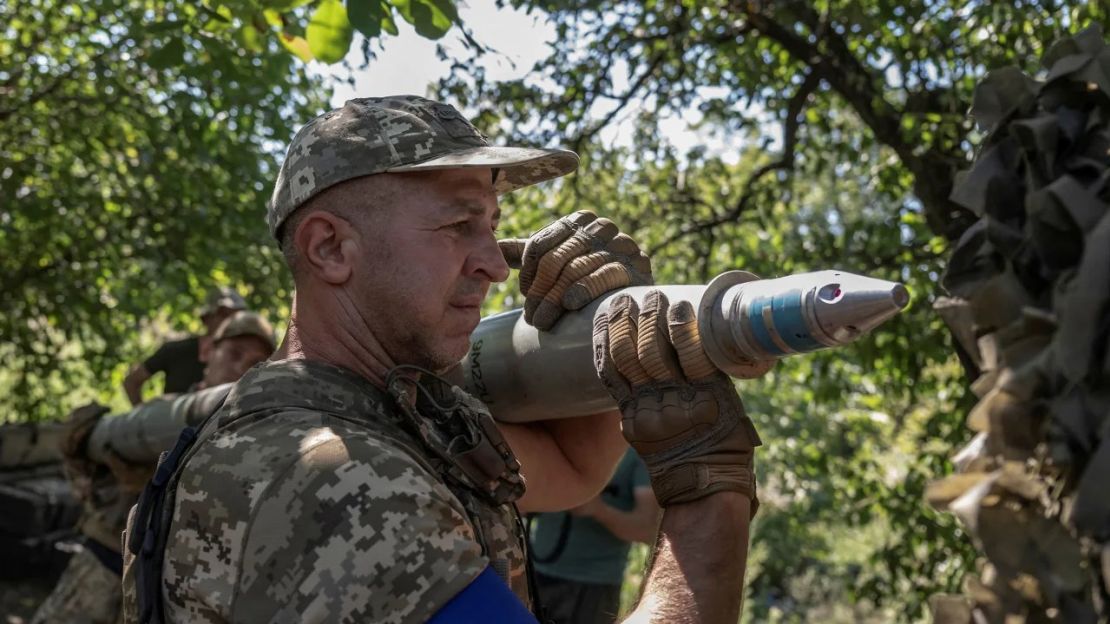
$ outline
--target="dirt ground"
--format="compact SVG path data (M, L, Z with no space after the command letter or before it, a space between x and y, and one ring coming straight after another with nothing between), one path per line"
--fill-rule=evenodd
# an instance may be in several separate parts
M48 596L53 585L53 579L35 579L26 581L18 581L0 580L0 624L25 624L29 622L39 604Z

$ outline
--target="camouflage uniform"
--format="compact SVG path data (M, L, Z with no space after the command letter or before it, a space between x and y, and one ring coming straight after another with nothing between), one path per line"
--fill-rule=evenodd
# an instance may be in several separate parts
M460 413L438 418L418 401L422 431L416 431L391 395L351 372L322 363L296 360L268 363L249 372L233 390L223 408L206 424L177 477L175 496L161 575L166 622L364 621L369 622L424 622L490 564L526 605L530 602L525 570L524 543L515 506L491 503L476 481L461 475L444 455L451 438L444 428ZM137 612L134 583L125 577L128 618Z

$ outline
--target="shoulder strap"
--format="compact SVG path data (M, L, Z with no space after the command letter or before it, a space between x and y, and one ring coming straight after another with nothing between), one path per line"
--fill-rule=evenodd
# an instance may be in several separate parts
M214 388L202 398L207 399L190 405L188 422L195 422L196 426L184 427L171 451L161 453L153 478L148 482L140 496L129 524L126 545L124 582L133 584L139 624L165 624L165 614L162 590L163 568L172 519L178 478L197 443L200 433L225 403L231 384L224 389ZM402 434L390 423L373 423L379 431L404 448L409 447L401 438ZM203 410L210 410L206 418L196 418ZM410 454L422 460L418 453L410 450ZM333 416L343 418L341 413L328 413ZM427 464L426 469L435 470Z
M161 589L164 558L172 516L177 478L198 438L198 433L222 407L229 395L232 384L226 384L200 393L188 408L189 413L186 422L194 422L196 426L187 426L181 431L173 448L161 454L154 474L139 497L133 516L130 520L125 548L129 556L125 566L132 569L139 624L164 624L165 618ZM207 416L200 418L201 411L207 411Z
M475 492L489 502L498 505L514 502L524 494L525 484L520 475L520 464L484 405L461 389L432 374L427 374L427 378L416 381L395 376L387 389L402 417L399 421L443 467L438 472L447 479ZM410 386L415 390L415 398L410 393Z
M181 433L173 449L162 454L154 476L144 489L137 504L126 546L133 559L138 609L138 621L142 624L164 624L164 614L161 590L162 566L170 518L172 514L172 499L167 506L167 495L186 453L194 446L197 439L197 429L187 426Z

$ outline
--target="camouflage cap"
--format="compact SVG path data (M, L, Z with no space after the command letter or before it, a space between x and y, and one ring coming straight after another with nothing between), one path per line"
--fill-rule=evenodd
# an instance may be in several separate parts
M351 99L342 107L315 118L303 127L293 139L281 168L267 212L267 220L271 234L275 236L285 219L308 200L329 187L354 178L381 173L460 168L491 168L499 170L493 187L500 194L567 174L577 169L579 157L569 150L520 147L495 147L453 106L414 96Z
M232 310L245 310L247 307L245 300L234 288L225 286L212 289L206 299L205 305L200 309L200 316L203 317L213 313L220 308L226 308Z
M242 336L255 336L263 339L273 351L276 347L273 326L258 313L246 311L240 311L222 322L213 335L213 345L225 339Z

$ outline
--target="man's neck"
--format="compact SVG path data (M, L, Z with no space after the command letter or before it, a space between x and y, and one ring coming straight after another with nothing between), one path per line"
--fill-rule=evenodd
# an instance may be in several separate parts
M347 369L365 378L378 387L384 388L386 375L395 365L380 343L373 335L353 305L347 305L326 296L313 298L314 303L311 310L302 309L295 294L289 324L283 344L275 353L271 360L300 359L324 362Z

